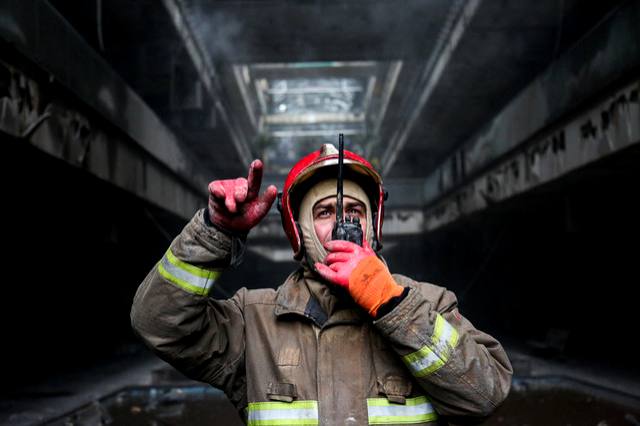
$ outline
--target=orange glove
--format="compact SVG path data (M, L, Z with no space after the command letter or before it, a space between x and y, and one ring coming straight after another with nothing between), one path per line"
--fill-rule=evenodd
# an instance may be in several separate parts
M404 288L395 282L385 265L377 257L365 239L362 247L351 242L340 240L326 242L325 247L330 252L325 259L325 264L319 262L315 264L316 269L321 276L333 283L347 288L354 300L374 317L376 317L378 309L394 297L399 296L403 293Z
M277 188L271 184L262 195L258 197L262 179L263 165L260 160L254 160L250 166L248 178L242 178L212 181L209 185L209 195L208 211L211 222L221 228L233 232L246 233L263 219L276 198Z

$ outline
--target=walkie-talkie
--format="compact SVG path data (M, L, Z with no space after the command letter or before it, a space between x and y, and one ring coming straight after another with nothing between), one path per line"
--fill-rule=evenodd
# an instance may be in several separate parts
M344 150L344 139L343 134L339 134L339 156L338 167L337 190L336 213L336 221L332 233L332 240L344 240L349 241L361 246L363 242L363 231L358 217L347 216L345 219L343 216L343 172Z

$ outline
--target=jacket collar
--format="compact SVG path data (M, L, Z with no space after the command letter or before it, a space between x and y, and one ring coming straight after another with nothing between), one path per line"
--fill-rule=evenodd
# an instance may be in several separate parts
M275 314L279 316L290 314L305 315L305 310L311 296L310 292L304 284L303 277L303 269L301 268L291 274L277 290Z
M289 315L300 316L312 320L318 327L324 327L332 324L343 323L361 323L365 318L366 313L350 303L345 308L337 308L329 316L323 309L320 303L310 291L308 286L305 281L305 272L304 268L300 268L289 276L283 284L277 290L275 314L278 318Z

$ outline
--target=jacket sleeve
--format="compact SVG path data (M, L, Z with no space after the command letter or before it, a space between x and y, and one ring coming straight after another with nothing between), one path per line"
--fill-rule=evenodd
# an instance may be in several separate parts
M245 289L241 290L228 300L215 300L207 296L223 268L230 263L232 238L216 229L204 223L203 213L201 209L174 240L163 257L152 269L137 290L131 312L132 328L158 356L192 379L204 381L224 390L233 402L240 405L245 397L244 358L244 328L243 305Z
M426 391L438 413L445 416L462 417L469 416L486 417L506 398L511 385L512 367L506 354L499 342L489 335L478 330L458 312L456 295L441 287L425 283L418 283L400 275L394 275L394 279L401 285L410 287L409 293L394 309L374 322L376 326L391 345L420 385Z

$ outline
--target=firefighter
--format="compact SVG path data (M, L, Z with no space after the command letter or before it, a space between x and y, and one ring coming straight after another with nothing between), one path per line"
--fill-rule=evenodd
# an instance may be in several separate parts
M255 159L246 178L212 181L208 208L198 211L144 280L135 296L130 318L135 331L156 354L189 377L222 389L248 425L288 425L443 424L463 418L486 418L508 395L513 370L503 349L496 339L478 330L459 312L455 295L444 288L390 273L381 255L384 194L381 177L364 158L345 150L344 213L359 219L365 233L362 247L347 241L330 240L336 212L336 167L338 151L328 144L299 161L290 171L278 200L284 229L300 266L276 289L240 290L228 300L214 300L207 295L224 269L241 260L246 235L266 214L277 196L273 185L260 194L263 163Z

